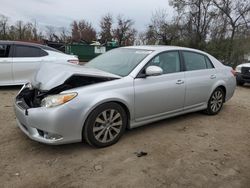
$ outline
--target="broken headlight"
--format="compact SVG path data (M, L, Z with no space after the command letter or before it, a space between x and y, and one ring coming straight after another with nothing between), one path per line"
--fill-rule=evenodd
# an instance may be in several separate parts
M51 95L47 97L46 97L41 101L41 105L42 107L46 107L48 108L58 106L63 104L71 100L77 96L77 93L67 93L63 94Z

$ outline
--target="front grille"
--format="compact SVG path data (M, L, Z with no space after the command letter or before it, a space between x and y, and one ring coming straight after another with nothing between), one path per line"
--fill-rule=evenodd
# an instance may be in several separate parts
M250 67L242 67L241 71L243 75L248 76L250 77Z
M43 96L39 90L35 89L24 88L19 94L16 98L17 105L24 109L40 107L41 99L42 101Z
M23 98L20 99L16 101L16 102L19 107L25 110L30 108L28 107L30 106L28 106Z

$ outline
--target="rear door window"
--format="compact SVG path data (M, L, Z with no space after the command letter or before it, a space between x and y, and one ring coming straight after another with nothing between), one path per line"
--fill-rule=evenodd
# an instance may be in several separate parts
M213 68L209 60L209 63L208 61L204 55L198 53L183 51L182 53L184 58L186 69L186 71L200 70L204 69Z
M8 58L10 53L10 45L4 44L0 44L0 58Z
M37 47L29 46L20 45L16 45L15 50L14 57L41 57L47 55L47 52L44 51Z

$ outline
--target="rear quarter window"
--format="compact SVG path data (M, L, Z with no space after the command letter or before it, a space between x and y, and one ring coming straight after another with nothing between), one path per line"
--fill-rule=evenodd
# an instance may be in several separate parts
M42 57L43 56L47 56L49 54L47 52L41 49L39 50L41 51L40 54L41 52L40 56Z
M214 66L211 61L206 55L205 58L207 64L207 68L210 69L214 68Z

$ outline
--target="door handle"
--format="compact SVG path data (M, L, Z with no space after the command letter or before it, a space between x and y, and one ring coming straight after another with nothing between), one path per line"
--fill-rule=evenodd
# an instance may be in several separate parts
M185 83L184 82L183 80L182 80L177 80L176 84L180 85Z
M210 76L210 79L215 79L216 77L216 75L214 74Z

